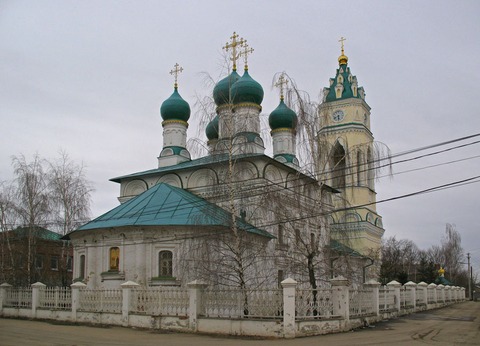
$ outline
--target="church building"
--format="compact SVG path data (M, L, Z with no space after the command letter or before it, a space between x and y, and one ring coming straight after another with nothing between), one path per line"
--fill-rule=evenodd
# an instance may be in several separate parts
M373 204L356 209L350 207L376 201L371 167L373 138L370 129L370 109L364 99L364 92L350 72L343 49L335 79L331 80L318 111L318 120L321 124L318 136L324 137L331 147L326 158L324 175L313 176L302 169L296 154L298 115L285 101L286 78L283 73L276 84L280 90L279 105L269 115L270 133L273 145L273 157L266 155L264 141L261 136L260 119L264 90L249 72L248 57L253 51L235 32L224 48L231 55L232 71L212 89L216 112L205 130L209 153L193 160L187 147L187 130L191 113L190 105L181 97L177 78L183 70L177 63L171 73L175 79L173 93L160 106L163 131L163 145L156 168L110 179L120 185L120 205L68 234L74 246L74 280L85 282L91 288L113 288L128 280L147 286L163 286L182 285L194 280L202 280L213 286L226 286L244 288L273 287L289 276L303 286L315 288L327 282L334 275L349 275L342 272L347 262L352 272L360 272L378 259L371 255L377 251L383 231L381 220ZM238 59L244 59L244 68L241 76L237 70Z

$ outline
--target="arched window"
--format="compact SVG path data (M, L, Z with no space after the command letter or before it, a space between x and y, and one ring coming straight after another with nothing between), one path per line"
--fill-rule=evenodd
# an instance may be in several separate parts
M159 254L159 276L162 277L172 277L173 275L173 253L170 251L160 251Z
M346 168L346 156L345 151L342 145L338 141L334 147L332 153L331 159L332 163L332 186L335 188L345 188Z
M83 279L85 278L86 260L85 255L81 255L80 257L79 270L79 278Z
M362 171L363 167L362 163L362 153L363 152L359 151L357 153L357 186L361 186L362 178Z
M119 265L120 253L120 249L117 247L112 247L109 252L110 256L109 257L109 270L112 271L119 271Z
M375 174L374 170L373 159L370 147L367 152L367 183L369 188L373 190L374 188L374 182Z

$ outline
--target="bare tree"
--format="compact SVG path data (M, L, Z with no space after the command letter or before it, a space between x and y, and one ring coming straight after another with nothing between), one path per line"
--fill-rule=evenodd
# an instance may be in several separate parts
M44 160L40 158L37 153L31 162L27 162L25 155L15 156L11 159L14 168L16 192L15 193L15 208L22 224L28 231L27 242L28 240L27 251L27 282L30 283L35 280L35 265L37 232L39 227L46 227L50 214L50 207L48 195L48 185L47 176L44 167Z
M15 280L23 277L22 283L28 284L40 279L42 265L36 265L38 241L41 237L41 233L48 229L64 234L76 228L82 223L86 222L89 215L91 184L87 179L82 165L78 165L71 161L66 153L62 152L58 160L50 162L42 158L37 153L30 162L22 155L12 157L12 164L14 171L14 180L3 184L0 197L0 224L2 232L2 267L8 261L11 268L16 268ZM59 270L65 274L63 282L66 283L66 274L69 257L69 245L64 240ZM13 239L19 242L20 237L25 237L27 243L22 245L26 251L15 250L10 244ZM21 265L21 256L25 256L25 264ZM26 274L20 273L22 267L26 267Z
M87 180L83 164L77 164L71 160L66 152L62 151L58 159L48 163L49 169L49 194L51 201L51 206L53 221L56 229L59 233L64 235L78 227L89 219L90 215L90 194L93 190L91 183Z

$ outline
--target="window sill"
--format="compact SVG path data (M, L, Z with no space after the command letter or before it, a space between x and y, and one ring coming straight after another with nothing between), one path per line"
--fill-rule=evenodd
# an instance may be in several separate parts
M152 277L149 281L149 286L180 286L180 281L175 278L177 277Z
M101 273L102 281L107 280L124 280L125 278L125 274L124 272L116 271L106 271L108 272L103 272Z

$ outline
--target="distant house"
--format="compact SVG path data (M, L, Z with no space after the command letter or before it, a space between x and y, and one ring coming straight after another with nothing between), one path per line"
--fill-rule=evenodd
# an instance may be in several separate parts
M5 282L15 286L28 286L33 283L37 282L41 282L49 286L67 286L72 283L73 249L69 241L61 240L61 235L41 227L27 228L29 227L22 227L14 230L1 233L0 240L0 282Z

